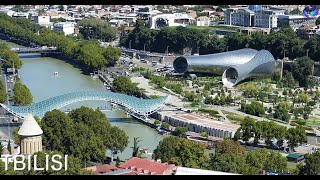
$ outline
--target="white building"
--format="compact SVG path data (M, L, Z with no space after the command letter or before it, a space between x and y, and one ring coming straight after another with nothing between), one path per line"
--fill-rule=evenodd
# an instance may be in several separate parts
M314 25L316 21L316 19L320 16L312 17L306 17L302 15L279 15L278 18L278 27L283 27L290 26L295 32L300 26L305 25Z
M208 170L199 169L183 167L178 167L173 171L175 171L175 175L239 175L241 174L230 173L218 171L214 171Z
M22 155L31 155L37 152L42 152L42 138L41 136L43 133L42 129L40 127L34 118L32 114L28 114L24 120L24 121L18 132L18 133L20 140L20 150Z
M33 17L33 22L38 24L43 27L50 28L50 30L53 25L52 21L51 23L50 20L51 19L50 16L33 16L32 19Z
M254 11L251 10L247 8L228 8L224 13L224 24L228 25L232 25L241 26L250 27L254 25Z
M151 29L158 29L158 30L165 26L184 26L192 24L195 24L195 19L186 14L178 13L174 13L176 14L165 14L157 15L151 18Z
M199 26L210 26L210 18L206 16L201 16L197 18L196 19L196 25Z
M277 22L278 20L278 16L280 15L284 15L285 11L286 10L260 10L262 11L257 11L254 16L254 25L255 27L270 28L277 28L278 24Z
M75 33L75 23L71 22L59 22L61 23L57 23L53 25L53 31L56 32L62 32L66 35L71 35Z

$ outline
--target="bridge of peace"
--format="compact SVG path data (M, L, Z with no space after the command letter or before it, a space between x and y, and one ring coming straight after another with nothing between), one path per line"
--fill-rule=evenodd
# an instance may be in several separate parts
M144 99L119 93L103 91L85 91L81 92L74 92L54 97L26 106L13 106L0 103L0 105L8 112L24 120L31 114L40 118L44 116L46 112L56 109L59 109L70 104L82 101L106 101L119 106L126 112L132 116L147 123L149 120L148 116L151 116L168 123L173 126L180 126L187 127L189 131L198 133L207 132L211 136L220 138L229 137L233 137L238 127L238 125L223 123L225 122L220 122L201 117L195 117L194 115L187 113L183 115L176 115L179 113L165 111L159 112L163 108L170 98L170 95L163 96L155 99Z

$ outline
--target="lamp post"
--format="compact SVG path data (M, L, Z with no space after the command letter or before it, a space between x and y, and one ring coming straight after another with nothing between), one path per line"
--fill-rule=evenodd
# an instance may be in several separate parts
M228 53L228 50L229 46L226 46L226 50Z
M146 42L144 45L144 51L145 53L145 48Z
M130 40L129 43L129 48L131 51L131 44L132 40Z
M308 55L309 49L306 49L306 55L308 58Z
M167 53L167 57L168 55L168 50L169 46L167 46L167 51L166 49Z
M201 47L197 47L197 53L199 56L199 48Z

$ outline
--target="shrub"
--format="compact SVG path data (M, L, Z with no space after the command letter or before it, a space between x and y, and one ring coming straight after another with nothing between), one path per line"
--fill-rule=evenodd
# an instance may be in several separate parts
M162 127L169 130L170 125L166 122L164 122L161 124L161 128Z
M206 132L202 132L201 135L203 137L208 137L208 133Z
M155 120L154 123L156 125L160 124L162 123L158 120Z

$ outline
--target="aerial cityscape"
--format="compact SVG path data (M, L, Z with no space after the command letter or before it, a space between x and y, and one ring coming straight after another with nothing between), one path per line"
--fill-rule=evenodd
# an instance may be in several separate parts
M0 5L0 156L0 175L320 175L320 24L319 5Z

